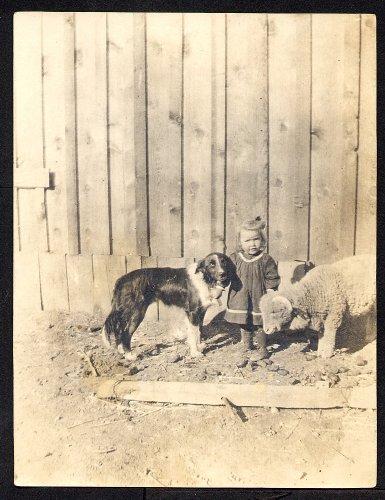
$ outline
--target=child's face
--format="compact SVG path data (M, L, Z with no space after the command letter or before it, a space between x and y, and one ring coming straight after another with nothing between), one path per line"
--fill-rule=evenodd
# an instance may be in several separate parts
M262 240L260 235L258 231L252 230L241 230L240 235L240 242L242 250L247 254L253 256L257 255L260 251L262 244Z

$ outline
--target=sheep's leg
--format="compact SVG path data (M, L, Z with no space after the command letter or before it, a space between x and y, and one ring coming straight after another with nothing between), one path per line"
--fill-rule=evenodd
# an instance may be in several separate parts
M319 335L317 355L321 357L325 359L325 358L329 358L333 355L335 347L336 335L337 328L336 321L330 317L326 319L323 330L323 334Z

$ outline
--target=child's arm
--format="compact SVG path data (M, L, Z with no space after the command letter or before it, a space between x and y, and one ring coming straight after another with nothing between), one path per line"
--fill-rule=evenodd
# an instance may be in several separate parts
M266 291L272 291L277 290L280 283L280 277L278 273L278 266L274 260L271 256L267 255L264 268L264 278Z

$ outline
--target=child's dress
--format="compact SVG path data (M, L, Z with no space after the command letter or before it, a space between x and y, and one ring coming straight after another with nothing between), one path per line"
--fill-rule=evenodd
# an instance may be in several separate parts
M255 325L262 326L262 316L259 307L259 302L261 298L266 292L267 289L277 289L280 283L280 279L276 263L271 256L265 253L249 258L242 252L235 252L230 256L236 267L237 276L239 279L232 282L230 287L225 315L225 319L229 322L244 325Z

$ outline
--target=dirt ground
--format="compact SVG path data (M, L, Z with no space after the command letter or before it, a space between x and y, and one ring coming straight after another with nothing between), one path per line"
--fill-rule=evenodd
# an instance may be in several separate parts
M243 409L247 419L244 423L225 406L190 405L101 400L96 397L96 389L104 377L133 380L193 381L202 383L202 392L206 382L320 385L343 387L365 386L375 383L375 342L350 348L341 346L330 360L324 361L313 356L317 341L307 332L288 335L278 334L269 338L270 362L239 367L239 333L218 314L204 328L206 347L204 358L190 359L186 344L172 338L169 321L144 321L133 338L133 347L139 355L137 361L129 362L103 345L99 330L104 318L80 313L59 313L15 314L14 336L15 480L16 485L73 486L282 487L370 487L376 484L376 411L344 408L323 410L304 410L248 407Z

